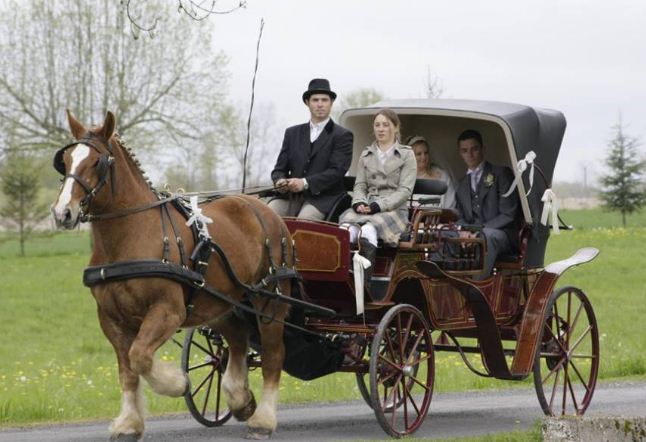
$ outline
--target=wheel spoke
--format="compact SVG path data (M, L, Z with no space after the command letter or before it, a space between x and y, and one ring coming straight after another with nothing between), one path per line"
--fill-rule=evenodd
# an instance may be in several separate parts
M592 326L590 324L583 333L575 342L570 348L570 352L573 352L578 346L589 332L592 330Z
M544 384L552 375L556 373L557 374L561 369L565 360L565 357L559 360L559 361L549 372L545 378L543 378L541 383Z
M223 374L218 371L217 384L216 398L215 411L215 419L218 420L220 415L220 411L221 391L222 375Z
M575 393L571 382L568 376L567 382L572 399L573 405L577 415L579 414L579 408L576 399Z
M552 338L556 344L560 347L563 353L567 353L567 350L563 345L561 341L558 336L554 335L554 333L550 326L549 328L547 328L547 329L552 337L551 340ZM557 331L558 329L558 323L557 325Z
M212 356L215 354L211 351L210 351L206 348L197 342L193 339L192 342L192 344L200 349L205 353L210 356Z
M390 355L393 362L392 361L393 365L397 360L397 354L391 338L390 334L386 333L384 337L386 341L386 350Z
M395 423L397 412L396 414L397 405L399 402L400 397L399 390L399 382L397 382L393 388L392 414L391 417L391 428L395 429Z
M210 352L210 354L215 354L212 343L208 336L205 336Z
M588 386L586 382L578 369L572 361L570 361L570 365L579 379L581 383L586 390L587 394L590 391Z
M208 386L207 388L202 411L202 415L205 416L208 403L210 396L213 380L213 375L209 376Z
M423 388L427 391L429 390L429 386L428 388L425 384L415 377L413 377L411 376L410 378L413 382L417 384L421 387Z
M191 394L191 397L195 398L194 397L210 378L212 378L215 371L214 368L201 383L196 388Z
M399 371L401 371L401 367L393 362L385 358L384 356L380 355L379 356L379 360L380 360L386 363L396 370Z
M568 334L572 334L574 331L578 322L580 315L580 314L584 307L584 303L580 303L576 313L573 321L572 322L569 327Z
M425 361L426 361L432 358L431 354L427 353L426 352L426 356L420 357L414 361L412 362L417 365L418 365Z
M416 338L414 343L411 349L408 353L410 355L420 354L421 353L417 351L417 349L421 341L424 337L424 335L423 333L419 333ZM407 357L406 360L408 359Z
M572 354L571 356L570 354L570 359L589 359L593 360L596 359L596 356L592 354L585 354L587 355L581 354Z
M565 363L563 373L564 373L563 384L563 388L562 407L562 411L561 415L565 415L566 410L567 394L567 388L569 380L568 367L567 363L566 365Z
M409 396L408 393L406 386L406 378L404 375L402 378L401 384L403 400L403 405L404 423L405 427L406 431L409 427L408 418L408 400L407 400Z
M212 364L210 361L209 362L205 362L200 364L189 367L187 371L192 371L197 369L202 368L206 366L211 366Z
M406 349L412 329L412 324L414 319L414 315L410 313L404 332L405 333L401 344L401 350L402 362L406 361L405 354L408 354L407 353Z
M418 416L422 414L421 413L414 399L413 395L412 395L408 386L405 386L409 398L411 402L411 404L415 410L415 411ZM422 386L427 390L426 386Z
M401 373L394 383L393 387L391 390L390 396L392 396L392 400L393 408L396 408L396 404L398 403L398 399L396 402L395 400L395 396L397 396L399 400L400 395L397 386L398 386L401 379ZM384 410L387 408L387 402L383 402L382 406ZM385 386L384 385L385 389L384 393L385 392L387 391L387 387Z
M555 377L551 395L549 403L549 408L553 410L553 403L555 398L556 392L558 386L558 382L561 370L559 368L556 372L556 376Z
M567 297L567 325L571 324L571 302L572 292L568 290ZM569 343L569 334L570 333L566 334L566 343Z

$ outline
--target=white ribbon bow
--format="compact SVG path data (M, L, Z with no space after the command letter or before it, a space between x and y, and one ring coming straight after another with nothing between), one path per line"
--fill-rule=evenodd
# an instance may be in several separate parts
M191 196L190 200L191 210L192 214L185 224L189 226L195 223L202 236L206 238L211 238L207 228L207 224L214 222L211 218L202 215L202 210L198 204L198 196Z
M555 234L560 234L559 228L558 215L558 211L559 205L558 200L555 194L552 190L548 188L544 193L541 200L544 203L541 218L541 223L547 226L547 222L551 211L551 220L552 228Z
M533 185L534 177L534 162L536 155L534 151L529 151L526 155L524 159L519 160L517 164L517 169L518 173L509 189L502 197L508 197L515 190L519 183L522 178L523 173L530 165L529 180L529 189L527 190L526 197L530 193Z
M354 281L356 304L357 315L360 315L364 313L364 270L371 266L371 261L362 256L357 252L355 252L353 258Z

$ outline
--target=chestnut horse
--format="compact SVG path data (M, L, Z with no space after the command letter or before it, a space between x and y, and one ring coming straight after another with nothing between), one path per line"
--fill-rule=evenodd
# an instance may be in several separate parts
M180 328L206 325L221 334L229 345L229 358L222 384L228 406L236 418L247 421L247 438L267 439L276 428L276 409L281 371L284 357L283 322L289 307L284 303L251 297L254 309L269 308L276 321L257 321L261 336L263 389L262 399L257 406L248 384L247 354L249 334L248 325L235 314L231 304L199 290L194 296L192 312L187 313L188 287L165 277L146 277L107 282L92 286L91 290L97 304L100 326L116 352L122 396L120 415L110 425L111 439L116 440L138 440L143 436L144 424L141 378L145 379L156 393L176 397L182 396L188 388L188 381L181 369L155 358L155 351ZM114 133L116 119L109 111L101 127L87 129L68 110L68 123L76 142L61 150L58 158L58 168L65 176L61 189L51 211L59 228L71 229L84 219L90 219L93 239L91 266L137 260L160 260L165 247L171 263L181 263L180 247L174 241L170 241L170 252L162 239L169 223L177 228L187 251L193 250L194 240L185 218L171 204L167 204L166 220L161 204L147 208L161 199L149 186L136 161ZM212 241L220 246L239 280L246 284L255 284L268 274L271 263L285 260L286 266L293 267L293 250L280 244L292 244L287 228L279 216L256 198L240 195L219 198L201 206L202 214L214 220L208 226ZM205 276L206 283L236 302L242 299L245 291L229 277L220 257L214 254L209 261ZM290 296L290 281L283 279L277 283L282 294Z

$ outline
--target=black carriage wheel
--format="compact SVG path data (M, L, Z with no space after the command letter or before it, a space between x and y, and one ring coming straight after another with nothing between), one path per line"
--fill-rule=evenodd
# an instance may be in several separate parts
M394 437L400 437L414 433L421 425L427 413L431 401L434 382L434 355L431 336L427 323L418 309L410 305L400 304L391 308L381 320L371 345L370 370L370 390L372 406L378 421L385 432Z
M190 388L184 396L189 411L196 420L207 427L213 427L222 425L229 420L232 415L227 406L221 387L222 378L225 370L228 357L228 349L221 336L206 327L188 330L185 337L182 354L182 369L188 375L190 382Z
M583 415L590 403L595 389L599 366L599 338L597 322L591 304L583 291L574 287L564 287L553 292L550 297L543 324L533 370L535 387L540 404L545 414L550 416Z
M369 377L369 372L365 372L363 373L356 373L356 378L357 386L362 397L366 404L372 409L372 400L370 395L369 386L366 381L366 377Z

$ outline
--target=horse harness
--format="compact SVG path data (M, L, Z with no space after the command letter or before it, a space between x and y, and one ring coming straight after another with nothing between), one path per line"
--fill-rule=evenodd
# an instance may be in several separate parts
M93 215L82 212L87 209L92 199L106 185L109 172L111 187L111 192L115 192L115 171L112 147L106 142L107 152L102 151L91 136L91 131L87 137L75 141L63 147L56 152L53 163L54 168L65 178L71 178L80 184L87 194L81 202L81 222L108 220L126 216L156 207L160 207L163 241L162 260L133 260L88 267L84 270L83 283L88 287L112 281L146 277L160 277L177 281L189 289L186 303L187 317L194 310L194 297L200 290L243 311L271 321L278 321L288 326L310 333L310 331L291 323L277 320L274 314L268 314L264 312L270 301L275 300L326 316L335 316L335 311L296 298L288 297L280 293L277 283L282 280L300 280L296 269L288 267L286 262L288 241L285 234L281 239L281 262L278 266L272 259L271 247L265 224L262 217L253 206L245 202L258 221L265 236L264 245L269 263L269 273L257 283L251 285L242 282L235 273L223 249L209 237L204 225L199 219L190 225L193 238L196 245L190 256L192 267L190 269L184 244L168 207L170 203L184 218L189 219L193 216L193 211L182 196L161 197L158 193L158 200L141 206L117 210L113 212ZM66 172L63 156L66 150L79 144L85 144L101 155L95 166L98 179L97 185L92 189L79 175ZM217 254L229 278L237 286L244 290L245 296L240 303L206 283L205 276L212 251ZM174 234L180 257L180 265L169 262L170 242L167 223ZM259 311L252 306L251 299L260 296L266 299L263 311ZM225 196L217 195L209 197L206 201L212 201ZM226 196L230 198L238 198L234 196Z
M103 152L91 136L93 135L90 131L87 136L66 145L58 150L54 156L53 165L56 171L63 175L63 179L72 178L82 187L86 194L85 198L80 201L82 221L87 221L86 216L83 212L87 209L92 199L106 184L109 172L111 187L111 192L115 194L115 174L114 159L112 147L109 142L105 143L108 152ZM97 185L92 188L87 184L83 178L73 173L67 173L63 159L64 154L66 150L81 143L96 151L100 156L95 166L98 179Z

